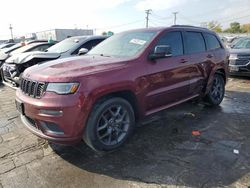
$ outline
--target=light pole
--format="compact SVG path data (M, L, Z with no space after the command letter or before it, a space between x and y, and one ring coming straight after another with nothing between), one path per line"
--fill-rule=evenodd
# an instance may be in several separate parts
M11 39L13 40L14 39L13 36L13 30L12 32L13 28L11 24L10 24L9 28L11 33Z
M178 12L173 12L174 16L174 25L176 25L177 20L177 16Z
M147 9L149 10L145 10L146 16L146 28L148 28L149 16L151 13L152 9Z

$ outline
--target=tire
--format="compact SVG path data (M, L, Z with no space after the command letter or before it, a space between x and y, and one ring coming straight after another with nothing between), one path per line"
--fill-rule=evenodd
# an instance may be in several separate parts
M215 74L214 77L213 83L208 94L206 95L205 100L210 106L219 106L222 101L224 97L225 91L225 82L223 76L219 74Z
M111 151L116 149L125 143L125 142L132 133L135 126L135 117L133 108L129 102L121 98L115 97L117 98L111 98L102 100L96 103L93 108L92 112L91 112L86 125L84 133L83 138L87 145L96 151L100 152L107 151Z

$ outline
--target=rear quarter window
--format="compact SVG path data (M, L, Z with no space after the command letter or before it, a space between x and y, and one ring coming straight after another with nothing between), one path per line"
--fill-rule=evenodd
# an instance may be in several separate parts
M185 53L188 54L197 53L206 51L206 48L204 39L202 35L202 33L198 32L191 32L187 31L189 32L184 32L185 40L184 39L185 43Z
M212 34L205 33L203 34L206 42L207 48L207 50L212 50L221 48L221 45L217 38L217 37Z

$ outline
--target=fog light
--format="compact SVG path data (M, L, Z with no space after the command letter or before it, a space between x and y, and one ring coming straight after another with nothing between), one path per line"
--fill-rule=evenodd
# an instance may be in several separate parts
M61 129L60 128L57 124L50 122L44 122L40 121L40 124L43 130L44 131L51 134L58 135L63 135L64 133L65 132Z
M40 114L42 114L54 116L60 116L64 113L63 112L62 110L57 111L59 110L40 110L40 112L39 110Z

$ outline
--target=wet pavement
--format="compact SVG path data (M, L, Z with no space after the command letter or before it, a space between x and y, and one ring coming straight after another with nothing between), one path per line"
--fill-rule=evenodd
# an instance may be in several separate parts
M101 155L95 153L83 143L73 147L50 144L27 131L22 124L15 109L14 100L15 91L0 85L0 188L5 187L105 187L109 188L116 187L210 187L250 187L250 79L230 78L224 100L220 107L215 108L207 107L203 103L189 102L153 115L149 117L138 126L134 134L125 146L114 152ZM201 135L192 135L192 131L195 131Z

